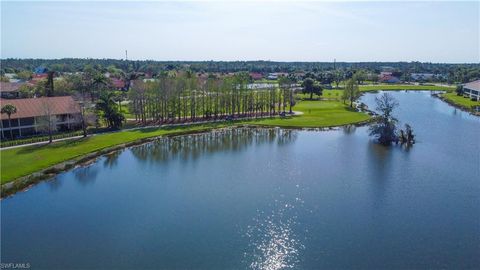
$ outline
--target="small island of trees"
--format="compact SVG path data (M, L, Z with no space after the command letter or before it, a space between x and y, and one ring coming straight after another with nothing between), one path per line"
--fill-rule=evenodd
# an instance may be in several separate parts
M385 145L389 145L394 142L404 144L409 146L415 143L414 137L413 130L409 124L405 124L405 130L398 129L398 120L392 114L395 108L399 106L399 104L395 98L391 94L387 93L384 93L379 96L375 98L376 105L376 109L380 114L376 117L375 121L371 124L369 129L370 135L374 137L380 144Z

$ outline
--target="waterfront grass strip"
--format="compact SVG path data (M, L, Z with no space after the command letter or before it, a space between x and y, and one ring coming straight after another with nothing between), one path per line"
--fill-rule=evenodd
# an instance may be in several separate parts
M301 111L303 115L283 118L273 118L244 121L201 124L186 126L155 128L148 128L122 131L92 136L76 140L63 141L45 145L37 145L3 150L0 152L1 162L1 183L3 184L71 159L77 158L93 152L117 145L132 142L146 138L169 135L205 131L217 128L242 124L289 127L326 127L343 125L361 122L368 120L369 116L362 113L351 111L347 106L340 102L336 101L301 101L294 108L295 111Z
M470 99L470 98L462 96L458 96L455 92L451 92L449 93L445 93L441 95L448 102L465 109L469 111L473 111L473 107L478 106L480 106L480 101L475 101Z

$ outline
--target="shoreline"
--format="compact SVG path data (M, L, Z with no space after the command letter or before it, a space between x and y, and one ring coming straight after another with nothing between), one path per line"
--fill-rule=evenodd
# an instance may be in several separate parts
M1 190L0 199L6 198L19 192L27 190L32 186L40 182L53 177L61 173L80 166L93 162L100 157L120 150L154 141L160 138L198 134L212 131L224 128L239 128L243 127L260 128L276 128L313 131L328 131L347 126L354 126L358 127L365 126L374 120L374 114L371 110L365 109L360 111L370 116L370 118L362 121L338 125L318 127L284 126L280 126L264 124L234 123L230 123L214 122L209 124L220 124L220 127L209 127L191 130L178 131L166 134L136 139L132 141L111 146L100 149L69 159L17 178L3 184L1 184ZM438 98L452 106L461 109L474 115L473 113L451 103L437 94L431 95ZM378 90L364 91L362 95L366 93L374 93L380 91L396 91L398 90ZM429 91L428 90L417 90L405 90L408 91ZM189 127L202 124L198 123L193 125L186 125ZM146 128L155 128L155 126L151 126ZM161 126L156 128L162 129Z
M15 179L1 185L1 189L0 200L7 198L14 195L19 192L26 191L32 186L48 179L50 179L61 173L75 168L81 166L85 166L96 161L100 157L111 154L115 152L154 141L160 138L166 138L211 132L216 130L220 130L226 128L278 128L295 130L316 131L326 131L335 130L339 128L352 125L357 127L364 126L371 122L373 118L363 121L340 125L320 127L315 128L313 127L280 126L256 124L244 124L246 123L228 125L221 127L210 127L201 129L180 131L167 134L138 139L127 143L123 143L101 149L67 160L61 162L43 169Z
M453 107L458 109L464 112L471 114L471 115L480 117L480 112L476 112L472 110L472 109L462 105L454 102L444 97L440 94L433 94L432 96L439 99L444 102L452 106Z

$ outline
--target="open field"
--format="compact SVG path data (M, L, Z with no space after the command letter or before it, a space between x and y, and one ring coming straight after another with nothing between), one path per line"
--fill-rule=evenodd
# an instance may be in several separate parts
M166 135L204 131L216 128L241 124L291 127L321 127L336 126L361 122L369 119L368 115L362 113L349 111L347 107L340 102L336 101L302 101L295 106L293 110L303 112L303 115L283 118L276 118L256 120L233 122L229 123L225 122L221 123L201 124L179 127L149 128L123 131L93 136L76 140L65 141L54 143L49 145L31 146L4 150L0 152L1 161L1 184L6 183L18 178L35 172L62 162L68 160L93 152L120 144L131 142L145 138Z

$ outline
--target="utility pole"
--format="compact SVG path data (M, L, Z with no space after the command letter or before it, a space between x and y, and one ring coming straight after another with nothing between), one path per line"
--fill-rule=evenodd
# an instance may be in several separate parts
M336 59L334 57L334 70L336 70Z
M125 50L125 57L126 55L125 60L128 61L128 52L129 51Z

